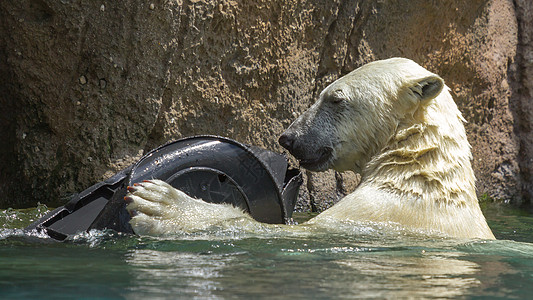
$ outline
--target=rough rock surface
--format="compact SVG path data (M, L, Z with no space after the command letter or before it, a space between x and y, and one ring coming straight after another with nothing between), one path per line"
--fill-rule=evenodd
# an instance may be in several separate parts
M512 94L510 105L515 121L515 133L519 142L519 151L517 160L520 168L520 173L521 177L518 189L521 193L521 198L527 201L531 204L533 201L533 2L526 0L516 0L516 13L518 20L518 38L516 62L510 71L512 84Z
M0 207L22 207L42 203L60 205L69 196L129 165L150 149L173 139L196 134L216 134L280 151L276 139L286 126L312 103L322 88L335 79L372 60L398 56L411 58L444 78L468 121L467 129L472 145L479 192L501 200L521 203L533 200L533 112L532 4L526 0L423 1L302 1L220 0L146 1L6 0L0 2L0 130ZM321 210L355 188L358 179L354 174L329 172L321 174L307 172L298 208Z

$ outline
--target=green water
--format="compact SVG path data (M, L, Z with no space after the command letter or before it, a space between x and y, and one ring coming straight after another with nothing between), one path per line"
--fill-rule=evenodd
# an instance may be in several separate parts
M239 232L205 232L200 234L167 238L154 238L131 236L110 232L95 231L79 235L65 242L56 242L37 235L26 235L20 230L47 210L44 206L28 210L0 210L0 299L78 299L82 298L121 299L232 299L236 298L249 299L262 298L273 299L308 298L323 299L358 298L531 298L533 294L533 241L533 217L527 213L500 206L493 205L484 210L498 241L477 241L442 239L411 235L398 231L389 231L374 227L353 228L348 224L334 232L316 232L312 234L294 234L272 231L253 235Z

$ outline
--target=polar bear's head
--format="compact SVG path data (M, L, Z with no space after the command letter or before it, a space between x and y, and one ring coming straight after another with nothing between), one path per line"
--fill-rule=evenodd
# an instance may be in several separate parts
M335 81L322 91L317 102L292 123L279 139L280 144L299 160L302 167L314 171L322 171L332 168L338 171L351 170L359 173L372 157L385 147L398 128L404 123L413 123L424 116L419 112L443 91L444 83L440 77L428 71L411 60L402 58L393 58L367 64Z

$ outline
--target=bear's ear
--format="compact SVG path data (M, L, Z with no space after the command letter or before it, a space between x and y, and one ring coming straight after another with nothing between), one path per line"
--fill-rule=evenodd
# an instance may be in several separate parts
M414 81L409 88L412 94L422 103L426 102L434 98L439 95L442 90L444 86L444 82L443 79L436 75L432 75L427 77Z

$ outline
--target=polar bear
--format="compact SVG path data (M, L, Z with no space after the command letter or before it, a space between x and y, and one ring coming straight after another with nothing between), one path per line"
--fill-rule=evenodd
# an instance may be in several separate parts
M361 182L357 189L330 208L307 222L307 228L333 222L373 222L398 225L408 229L457 238L495 239L481 211L475 192L475 177L470 163L471 153L464 126L464 120L442 79L409 59L391 58L364 65L332 83L321 92L316 103L294 121L279 139L279 143L297 159L302 167L312 171L323 171L329 169L340 171L350 170L361 174ZM212 225L238 222L243 226L258 226L252 218L240 210L228 205L207 203L190 197L161 181L142 182L129 189L127 209L132 216L131 225L137 234L163 234L182 231L188 232L207 228Z

